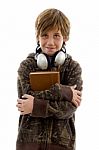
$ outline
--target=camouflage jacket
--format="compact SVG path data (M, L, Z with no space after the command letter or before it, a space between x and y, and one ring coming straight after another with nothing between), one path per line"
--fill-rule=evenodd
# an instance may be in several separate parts
M17 150L33 150L39 150L39 148L43 147L42 150L53 150L57 149L62 150L75 150L75 125L74 127L75 115L76 108L68 99L64 99L61 94L61 87L57 84L53 85L49 90L41 91L33 91L31 88L29 80L29 74L30 72L41 71L37 66L34 53L31 53L26 59L21 62L18 71L17 88L18 86L18 96L21 98L23 94L27 93L32 95L35 97L33 110L31 114L26 115L22 116L22 114L19 119L19 126L16 147ZM60 68L60 85L66 85L66 87L70 86L77 85L77 89L81 91L82 89L82 77L81 79L82 70L78 62L74 61L71 56L67 54L67 57L64 63ZM71 99L72 99L72 95L69 94ZM68 94L68 88L67 90L67 96ZM57 68L53 68L54 70Z

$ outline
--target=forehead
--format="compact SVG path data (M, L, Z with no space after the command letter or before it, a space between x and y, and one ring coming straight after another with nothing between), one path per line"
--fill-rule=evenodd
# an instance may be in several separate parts
M49 28L51 29L47 29L41 32L41 34L46 33L57 33L61 34L61 33L60 29L56 28Z

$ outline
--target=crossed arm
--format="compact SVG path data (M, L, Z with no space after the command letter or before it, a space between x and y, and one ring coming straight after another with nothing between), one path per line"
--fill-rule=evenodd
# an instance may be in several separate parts
M34 117L43 117L54 116L59 118L63 118L70 117L76 109L80 104L81 100L81 93L80 91L75 89L77 87L75 86L64 86L60 84L56 84L48 90L43 91L39 92L38 91L34 92L31 90L26 90L28 91L27 94L21 95L22 97L17 100L17 105L18 109L22 115L29 114L30 114ZM19 92L21 88L18 84L19 88ZM22 86L22 83L19 84ZM27 87L29 86L27 83ZM23 99L26 98L26 100Z
M70 117L75 111L80 104L81 102L81 98L82 92L81 94L82 83L81 74L81 70L79 65L75 65L71 72L71 74L69 74L68 83L71 83L66 86L66 85L57 84L53 86L48 90L42 91L40 92L36 91L32 91L30 85L28 81L29 67L28 65L26 69L26 65L25 63L25 68L24 70L19 70L18 87L18 96L17 105L18 109L22 115L29 114L30 114L34 117L46 117L53 116L59 118ZM24 64L22 64L21 67L22 69L24 68ZM24 98L28 99L26 100L22 99ZM68 85L72 85L73 86L68 86Z

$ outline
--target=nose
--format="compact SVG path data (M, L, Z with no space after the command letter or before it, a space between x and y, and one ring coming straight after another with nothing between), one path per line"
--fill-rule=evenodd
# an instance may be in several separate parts
M48 46L49 45L53 45L54 44L54 40L52 36L49 36L48 40L47 41Z

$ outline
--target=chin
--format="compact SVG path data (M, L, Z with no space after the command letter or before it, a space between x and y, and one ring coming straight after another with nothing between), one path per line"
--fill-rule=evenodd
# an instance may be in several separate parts
M47 53L48 56L52 56L56 53L54 52L52 53L51 52Z

